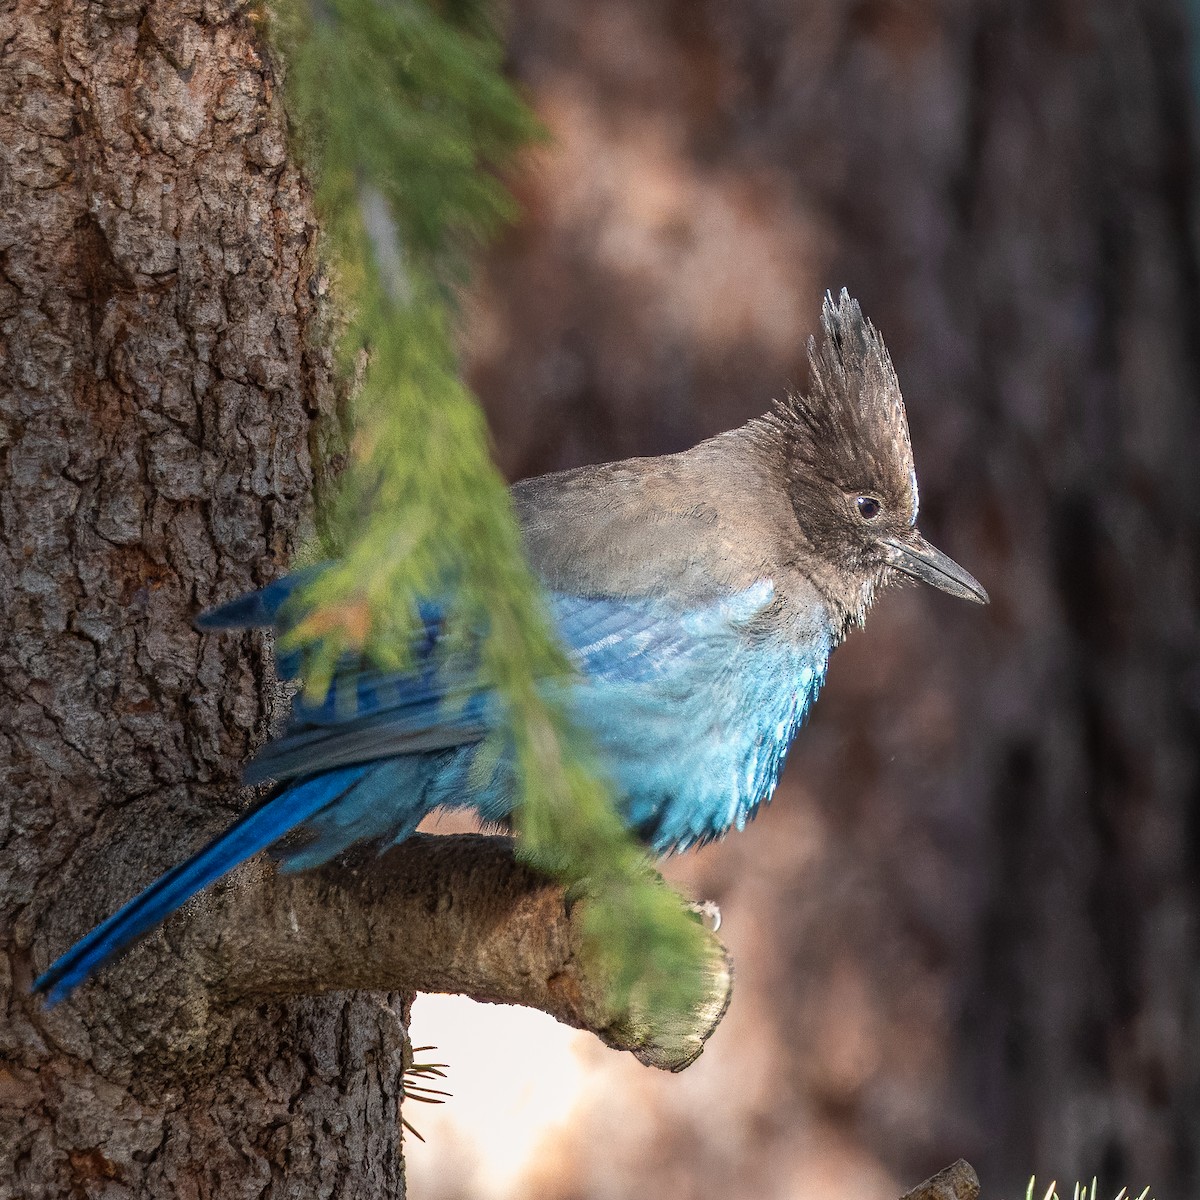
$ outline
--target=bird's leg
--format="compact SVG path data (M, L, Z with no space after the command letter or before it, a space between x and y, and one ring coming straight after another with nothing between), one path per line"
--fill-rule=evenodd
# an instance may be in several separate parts
M715 901L695 901L687 903L687 907L699 916L703 925L709 932L714 934L719 931L722 921L721 911Z

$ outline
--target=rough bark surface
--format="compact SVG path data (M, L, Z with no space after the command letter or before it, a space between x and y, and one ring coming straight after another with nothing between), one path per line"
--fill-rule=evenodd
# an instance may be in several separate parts
M216 1005L184 977L170 935L155 934L99 986L47 1015L28 996L31 973L228 817L237 803L236 767L265 729L263 649L253 638L199 638L189 624L198 607L264 581L285 561L307 508L313 475L308 444L328 368L306 337L314 318L310 215L299 176L285 154L283 118L256 32L235 3L12 0L0 9L0 799L0 1196L402 1196L399 1106L406 1003L398 995Z
M899 1200L978 1200L981 1191L978 1177L969 1163L960 1159L904 1194Z

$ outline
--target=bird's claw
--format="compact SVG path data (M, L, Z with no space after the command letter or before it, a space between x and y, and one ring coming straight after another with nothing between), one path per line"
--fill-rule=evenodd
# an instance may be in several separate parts
M718 932L721 926L722 918L719 907L714 901L701 901L697 902L689 902L688 908L699 916L703 925L709 932L714 934Z

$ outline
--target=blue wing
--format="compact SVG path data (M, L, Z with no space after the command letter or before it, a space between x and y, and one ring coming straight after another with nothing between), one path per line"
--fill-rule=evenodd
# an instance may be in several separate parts
M762 632L761 619L774 602L774 585L764 579L741 591L684 607L660 597L602 597L553 592L548 595L553 621L580 674L564 695L574 718L592 735L627 822L658 852L679 850L742 827L774 789L787 747L822 683L832 641L820 615L790 638ZM316 706L298 698L289 728L247 767L247 781L296 779L353 765L374 764L339 802L308 822L309 841L281 854L285 867L301 869L317 865L361 840L401 840L433 808L473 806L486 821L507 818L515 799L511 766L503 756L480 772L475 751L500 723L496 696L481 683L472 645L442 655L441 616L436 606L427 605L412 673L386 673L347 663L327 697ZM282 580L264 603L240 600L208 617L210 627L275 617L290 585Z
M786 748L820 685L830 645L824 633L797 641L763 635L758 623L773 601L773 586L766 580L735 594L684 608L660 598L614 598L551 593L551 616L579 671L563 693L575 719L591 732L627 821L660 853L701 843L745 822L774 788ZM289 727L246 768L248 783L272 777L285 785L199 853L169 872L60 958L34 984L54 1003L198 891L262 849L271 847L287 870L317 867L358 842L394 843L410 835L427 813L439 807L475 807L485 820L499 820L511 813L517 794L511 762L503 751L488 754L486 738L501 726L498 698L481 679L474 646L444 638L441 611L428 604L408 672L379 672L349 659L341 665L328 695L317 704L297 696ZM288 624L288 599L312 574L304 571L202 615L202 630ZM296 657L285 655L276 664L285 679L298 671Z
M245 770L246 783L285 780L345 765L475 743L492 731L495 723L494 694L480 680L474 644L446 646L441 607L427 602L421 609L422 626L410 649L414 669L404 672L375 670L357 658L342 662L325 697L315 703L298 694L285 735L265 746ZM752 621L772 601L773 585L764 581L731 597L712 600L688 609L655 598L611 598L549 593L551 616L582 677L589 680L652 685L687 671L714 642ZM312 570L286 577L268 587L202 614L196 625L205 631L271 625L282 635L295 623L286 603L298 587L312 578ZM279 675L288 681L297 677L300 657L285 653L275 663Z

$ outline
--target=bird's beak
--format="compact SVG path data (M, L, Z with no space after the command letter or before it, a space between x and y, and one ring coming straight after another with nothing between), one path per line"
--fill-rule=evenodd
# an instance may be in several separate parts
M894 568L957 597L983 604L990 602L987 592L966 570L932 545L914 529L906 536L883 539L886 561Z

